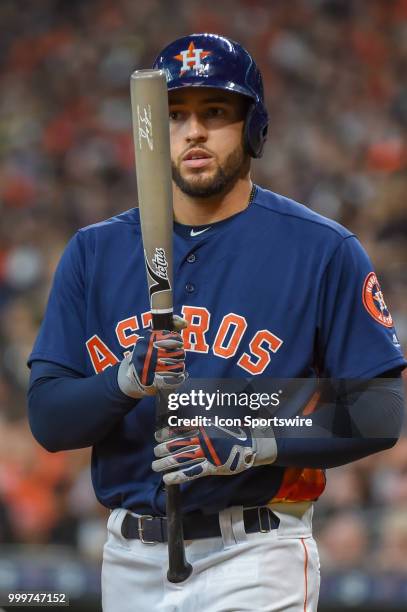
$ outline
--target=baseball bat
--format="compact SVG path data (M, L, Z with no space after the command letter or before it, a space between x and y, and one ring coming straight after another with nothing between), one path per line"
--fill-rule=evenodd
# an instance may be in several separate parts
M147 277L149 289L153 329L173 329L173 258L172 245L173 223L172 186L170 154L168 95L164 70L137 70L131 75L130 84L133 132L135 152L137 184L142 236ZM184 581L191 573L192 567L186 560L183 533L180 492L178 485L166 486L166 505L169 565L167 576L169 581L176 583ZM163 397L166 411L166 396L161 391L157 406L158 413L163 410L162 403Z

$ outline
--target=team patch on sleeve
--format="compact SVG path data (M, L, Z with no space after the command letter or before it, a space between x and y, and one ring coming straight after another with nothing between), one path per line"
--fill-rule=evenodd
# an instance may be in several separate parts
M376 275L374 272L370 272L367 276L364 282L362 296L364 306L371 316L378 322L386 327L393 327L393 322L392 317L387 307Z

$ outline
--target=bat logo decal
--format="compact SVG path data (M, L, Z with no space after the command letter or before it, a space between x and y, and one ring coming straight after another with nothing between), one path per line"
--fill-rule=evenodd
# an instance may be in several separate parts
M138 130L138 135L139 149L142 150L143 140L146 141L150 150L153 151L154 147L152 131L151 110L150 104L142 109L142 112L140 112L140 108L137 104Z
M149 276L155 283L150 286L150 299L153 294L171 289L171 287L168 276L168 263L166 258L165 249L156 247L154 255L151 261L151 266L145 250L145 260L147 271Z

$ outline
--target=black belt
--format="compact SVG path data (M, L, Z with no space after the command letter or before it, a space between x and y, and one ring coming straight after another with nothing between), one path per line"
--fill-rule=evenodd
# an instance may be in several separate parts
M166 517L154 517L150 515L142 515L137 517L127 513L122 523L121 530L122 535L127 539L140 539L143 543L148 544L164 543L168 541L167 534L167 526ZM184 539L188 540L215 537L221 537L221 532L219 522L219 514L205 515L199 512L192 512L183 516L183 523ZM280 521L278 517L266 506L243 508L243 515L244 525L246 533L252 533L261 532L265 533L278 528Z

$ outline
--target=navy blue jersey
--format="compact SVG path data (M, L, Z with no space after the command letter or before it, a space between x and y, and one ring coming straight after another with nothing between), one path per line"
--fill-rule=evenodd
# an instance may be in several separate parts
M248 209L222 221L197 228L174 223L174 311L186 318L190 325L183 333L189 375L193 378L227 378L261 376L288 378L320 376L338 378L369 378L405 363L398 344L391 318L369 259L356 237L343 227L286 198L257 187ZM119 362L150 323L148 295L138 209L133 209L106 221L80 230L69 243L57 269L45 317L30 359L51 361L90 377ZM164 512L164 500L160 476L152 471L154 435L154 399L146 398L137 402L135 406L93 450L92 475L97 498L108 507L120 506L154 514ZM262 503L272 499L315 499L323 491L324 479L321 471L262 466L228 478L209 477L183 486L183 502L185 510L200 508L210 512L232 505Z

